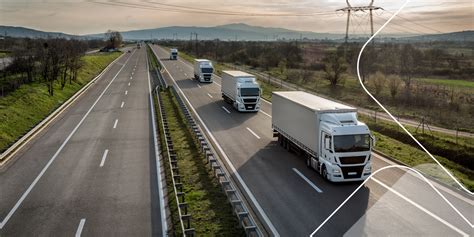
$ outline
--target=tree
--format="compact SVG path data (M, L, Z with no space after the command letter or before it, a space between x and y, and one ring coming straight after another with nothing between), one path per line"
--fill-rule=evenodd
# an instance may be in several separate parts
M122 43L122 37L120 33L121 32L109 30L105 33L106 39L106 48L110 49L114 49L119 48Z
M378 71L378 72L375 73L371 81L372 81L372 85L374 89L374 92L375 96L379 96L382 91L384 87L386 79L384 74Z
M346 71L347 71L347 67L345 63L344 58L337 55L337 53L332 52L327 55L323 60L324 64L325 64L324 71L325 73L324 78L330 82L331 86L335 87L338 84L343 80L343 76Z
M406 44L402 46L402 47L400 55L400 73L401 77L405 84L406 89L408 94L407 93L408 98L409 96L411 85L411 80L417 69L421 60L421 52L415 48L410 44Z
M396 99L395 98L398 93L399 88L401 83L399 76L395 75L392 74L387 77L390 94L392 98L392 99Z

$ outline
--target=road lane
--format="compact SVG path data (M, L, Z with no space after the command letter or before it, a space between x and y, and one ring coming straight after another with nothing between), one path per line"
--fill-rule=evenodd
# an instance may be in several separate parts
M62 143L64 139L63 129L70 132L69 126L77 125L77 117L85 116L84 110L92 105L87 103L89 98L94 100L98 98L97 94L105 91L103 95L64 147L46 172L10 219L0 231L0 235L10 236L39 235L46 236L57 235L66 236L75 234L79 219L87 219L87 224L83 226L82 236L101 236L105 235L124 236L161 236L162 232L160 213L161 209L157 181L155 153L152 135L148 86L148 74L145 50L139 50L125 56L128 61L120 59L117 65L124 67L111 84L111 74L106 74L76 103L38 139L32 142L31 146L17 157L17 161L0 174L1 184L0 219L4 217L27 186L31 183L31 179L16 179L20 177L27 177L38 173L37 167L42 168L41 161L48 159L47 151L53 152L58 149L54 145L44 146L44 139L52 139ZM129 78L135 66L134 83L128 87ZM120 126L115 129L111 128L111 121L120 120ZM110 83L109 89L98 87L103 82ZM113 66L111 71L117 73L117 67ZM130 96L123 95L128 89ZM12 188L12 183L16 183L16 188ZM127 107L121 108L125 102ZM37 151L43 152L38 155Z
M182 76L180 69L192 76L192 68L187 62L167 60L168 53L161 48L154 46L154 50L167 70L172 76L165 74L165 78L169 81L175 80L188 98L191 104L202 118L241 176L282 236L292 235L297 236L309 235L328 215L342 203L358 185L357 183L331 184L323 180L313 171L308 170L301 159L289 153L278 146L272 136L271 129L271 103L262 103L262 109L266 114L260 112L255 114L239 113L232 109L232 114L223 113L222 106L229 106L219 97L209 98L207 94L220 94L220 78L214 76L214 84L199 84L194 80ZM352 201L356 207L345 211L343 221L329 222L320 234L333 235L342 235L355 223L388 191L374 182L370 182L357 193ZM384 171L380 179L390 186L394 184L403 177L416 189L408 189L401 186L398 191L402 193L411 193L410 197L416 200L418 192L428 192L430 188L412 175L398 169ZM469 230L469 226L465 223L448 207L433 211L439 215L452 217L451 221L464 230ZM324 191L324 195L319 195L315 192L308 193L307 183L295 174L292 168L298 169L310 180L317 184ZM409 225L405 222L398 225L405 230L418 233L427 227ZM379 159L373 159L374 170L389 165L386 161ZM441 200L421 202L432 209L445 203ZM426 223L433 229L438 228L439 224L436 220L428 219ZM469 204L461 200L464 206L459 207L465 212L470 213ZM382 225L372 230L371 234L384 233ZM262 138L257 140L253 135L246 130L247 126ZM422 216L423 212L419 211L417 217ZM405 218L410 221L410 215Z

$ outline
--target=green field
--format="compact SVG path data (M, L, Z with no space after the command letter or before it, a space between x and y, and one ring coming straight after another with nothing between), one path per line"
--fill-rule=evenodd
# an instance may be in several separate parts
M415 80L423 82L429 84L445 86L458 88L463 89L474 89L474 81L461 80L449 79L443 79L425 78L415 78Z
M243 230L239 225L238 218L234 215L230 205L218 182L215 178L212 171L209 167L192 134L181 111L180 111L176 100L169 89L159 93L162 97L175 152L177 153L179 170L183 187L188 205L188 210L192 217L191 222L191 228L194 228L197 236L245 236ZM177 211L177 205L174 196L168 159L164 150L163 152L168 185L168 203L170 207L174 232L174 236L179 236L182 234ZM164 144L162 127L160 122L161 143ZM156 110L159 113L158 107Z
M84 65L79 71L77 81L71 84L67 83L64 89L61 90L59 83L55 83L54 97L49 95L45 84L39 83L24 84L14 91L4 97L0 97L0 151L2 152L46 117L98 74L109 64L122 53L96 53L98 54L87 55L82 58Z

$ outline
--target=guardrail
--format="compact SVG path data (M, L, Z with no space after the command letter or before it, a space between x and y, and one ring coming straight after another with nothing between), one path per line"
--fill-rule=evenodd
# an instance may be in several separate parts
M261 232L258 228L249 212L247 207L237 190L235 185L211 149L211 146L201 129L192 116L190 111L174 87L170 86L172 92L178 102L179 106L182 111L193 134L195 139L199 143L201 150L205 155L207 161L215 176L218 180L223 190L232 206L234 213L238 218L247 236L262 236Z
M183 185L181 182L181 176L180 176L176 153L174 152L174 148L170 133L166 116L166 112L163 106L163 102L158 90L155 90L156 95L158 100L158 104L159 108L161 121L167 153L170 169L174 192L179 216L180 224L182 230L183 236L194 236L195 230L194 228L191 228L191 216L188 212L188 205L185 201L185 193L183 190Z

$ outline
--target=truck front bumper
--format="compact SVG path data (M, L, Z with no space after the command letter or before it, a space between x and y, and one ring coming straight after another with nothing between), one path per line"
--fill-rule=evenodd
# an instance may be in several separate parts
M368 164L357 166L345 166L341 167L337 165L330 165L330 167L328 167L328 179L332 182L344 182L359 181L363 181L368 178L371 174L371 166L369 162Z

